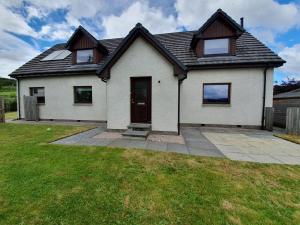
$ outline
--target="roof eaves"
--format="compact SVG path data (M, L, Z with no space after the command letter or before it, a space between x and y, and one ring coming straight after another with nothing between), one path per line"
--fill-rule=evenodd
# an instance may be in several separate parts
M204 64L198 64L200 65L195 64L191 65L187 65L188 70L192 70L211 69L216 69L235 68L247 68L251 66L252 67L264 68L265 67L279 67L283 65L283 62L230 62L228 63L214 63L208 64L210 63Z
M77 75L83 75L83 71L84 73L84 75L95 75L95 73L96 69L92 70L68 71L59 71L43 72L39 72L24 74L16 74L8 75L11 77L16 79L23 78L38 77L42 77L59 76Z

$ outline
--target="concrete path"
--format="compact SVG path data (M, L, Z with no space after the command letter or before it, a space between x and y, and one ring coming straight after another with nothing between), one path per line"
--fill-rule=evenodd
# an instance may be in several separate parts
M240 133L231 133L209 132L203 132L204 136L208 138L224 155L230 159L234 160L267 163L289 164L296 165L300 165L300 145L275 137L269 132L263 133L259 132L255 133L248 132Z

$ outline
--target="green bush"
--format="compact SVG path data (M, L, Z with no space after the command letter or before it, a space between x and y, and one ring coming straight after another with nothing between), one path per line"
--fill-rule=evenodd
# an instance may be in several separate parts
M17 111L17 102L16 98L5 98L4 102L5 108L5 112L12 112Z

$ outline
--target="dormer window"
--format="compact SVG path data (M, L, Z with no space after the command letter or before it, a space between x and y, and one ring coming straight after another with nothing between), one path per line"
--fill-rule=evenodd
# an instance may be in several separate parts
M224 12L219 8L203 25L198 31L194 33L191 43L191 47L195 52L197 57L199 58L207 56L229 55L233 56L236 55L236 45L238 38L246 31L242 26L238 24L230 17Z
M104 56L108 55L108 51L106 47L99 41L95 38L86 30L81 26L79 26L75 31L68 41L65 46L65 48L72 52L72 64L85 64L92 63L97 64L102 60Z
M93 63L93 49L87 49L85 50L77 50L77 58L76 62L79 63Z
M204 40L204 55L216 55L229 54L229 39L227 38L222 38L218 39L212 39Z

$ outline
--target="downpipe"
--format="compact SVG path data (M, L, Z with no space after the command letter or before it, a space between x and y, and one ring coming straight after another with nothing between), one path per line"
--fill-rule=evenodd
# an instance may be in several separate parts
M264 130L265 128L265 108L266 92L266 85L267 71L269 68L270 67L265 67L263 71L263 97L262 112L261 125L261 129Z

